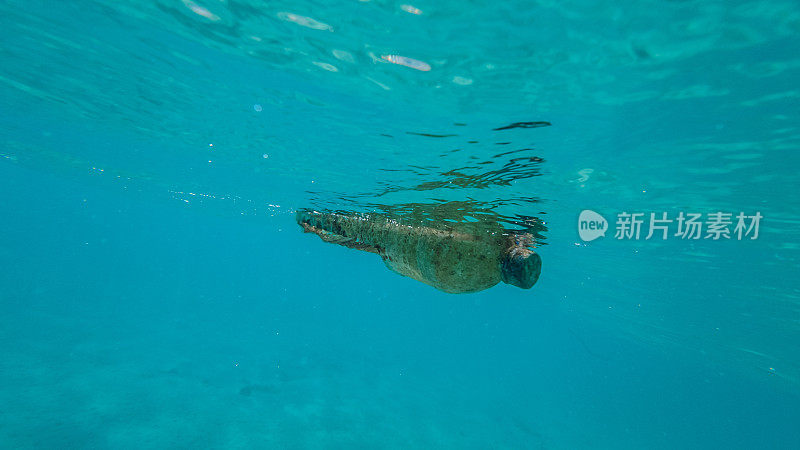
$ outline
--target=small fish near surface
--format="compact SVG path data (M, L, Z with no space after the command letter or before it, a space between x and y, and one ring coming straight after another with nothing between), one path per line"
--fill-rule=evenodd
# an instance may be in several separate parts
M541 257L530 248L535 244L532 235L504 230L500 225L490 226L468 223L444 226L432 224L410 224L378 214L369 214L299 210L295 218L305 232L317 234L323 241L380 255L387 267L400 274L422 282L448 293L469 293L488 289L501 281L525 289L531 288L538 280L541 270Z

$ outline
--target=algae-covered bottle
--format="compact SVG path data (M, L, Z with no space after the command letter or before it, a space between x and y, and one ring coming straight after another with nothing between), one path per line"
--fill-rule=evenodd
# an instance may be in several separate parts
M374 253L380 255L387 267L398 273L422 282L449 293L463 293L476 292L492 287L501 281L525 289L531 288L539 278L541 267L541 257L530 248L534 243L531 234L511 232L497 224L473 223L449 224L445 226L428 223L407 223L378 214L341 213L299 210L296 219L306 232L314 233L327 242Z

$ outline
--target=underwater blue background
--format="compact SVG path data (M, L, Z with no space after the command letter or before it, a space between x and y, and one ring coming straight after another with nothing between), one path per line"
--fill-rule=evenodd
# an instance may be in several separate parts
M9 1L0 9L0 448L797 448L800 444L800 266L800 204L798 197L800 7L794 1L672 2L428 2L346 1ZM304 208L375 211L395 205L433 205L460 202L513 228L523 216L541 221L542 277L530 291L503 284L476 294L450 295L388 271L377 256L323 243L295 225L294 210ZM612 219L617 212L744 212L764 215L758 240L616 240L610 236L585 244L577 236L577 216L586 208ZM390 54L428 63L429 72L391 63ZM549 121L550 127L496 130L514 122Z

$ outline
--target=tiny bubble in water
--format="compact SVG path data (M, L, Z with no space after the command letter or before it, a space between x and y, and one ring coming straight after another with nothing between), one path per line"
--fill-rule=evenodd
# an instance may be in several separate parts
M254 104L253 109L257 112L261 112L262 110L262 106L259 104Z

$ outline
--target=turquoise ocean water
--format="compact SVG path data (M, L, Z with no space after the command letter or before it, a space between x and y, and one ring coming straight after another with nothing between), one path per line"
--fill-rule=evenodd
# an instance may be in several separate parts
M615 448L800 448L800 182L800 8L796 1L425 1L96 0L7 0L0 7L0 448ZM439 221L442 209L460 213L464 221L491 220L513 230L535 223L544 270L531 291L503 284L476 294L451 295L388 271L376 255L330 245L300 231L293 214L301 208L418 215ZM762 215L758 239L698 239L644 239L615 239L613 227L620 212ZM587 208L604 216L611 228L604 237L585 243L578 234L578 215Z

